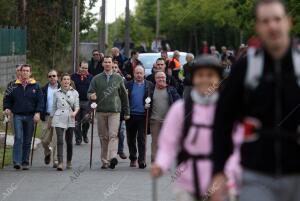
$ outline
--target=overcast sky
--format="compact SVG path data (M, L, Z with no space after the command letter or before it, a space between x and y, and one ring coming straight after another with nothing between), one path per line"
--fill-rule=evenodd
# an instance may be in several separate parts
M123 13L125 12L126 0L106 0L106 19L108 23L111 23L116 20L114 19L119 16ZM92 9L92 13L94 13L98 14L97 17L98 19L99 17L99 13L100 7L102 3L102 0L98 0L95 7ZM133 11L136 5L136 1L134 0L130 0L130 9ZM88 4L89 0L85 0L86 4Z

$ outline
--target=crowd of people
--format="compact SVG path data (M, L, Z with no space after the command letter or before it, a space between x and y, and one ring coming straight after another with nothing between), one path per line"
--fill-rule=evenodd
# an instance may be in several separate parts
M223 46L220 54L214 46L209 47L207 42L203 43L202 55L195 58L190 52L186 56L186 62L183 66L179 60L180 52L175 50L172 58L168 58L167 52L161 51L161 57L154 61L152 74L145 76L145 70L139 58L139 52L133 50L129 59L125 58L116 47L111 50L111 56L106 56L97 50L92 51L92 58L90 62L82 61L75 74L62 74L59 83L57 70L49 70L48 75L48 84L41 88L31 76L33 68L29 65L16 66L16 79L9 84L4 100L4 112L11 116L15 137L13 152L13 164L15 169L28 170L31 141L35 124L41 120L43 124L42 141L46 164L53 163L53 167L61 171L65 168L72 168L73 136L75 132L75 144L90 143L87 135L91 121L91 102L96 102L96 116L101 149L102 169L115 169L118 164L118 156L122 159L128 159L124 149L125 130L129 153L130 167L143 169L147 167L146 154L147 135L151 133L151 175L156 178L167 172L175 161L180 174L176 181L176 201L193 201L207 199L214 201L220 201L225 199L247 201L253 200L264 201L298 201L300 197L300 163L297 158L300 154L299 137L300 114L298 108L300 100L300 43L289 36L291 21L283 2L279 0L259 0L256 6L256 30L260 42L255 45L241 45L237 54ZM64 137L67 145L67 159L65 164L63 153Z

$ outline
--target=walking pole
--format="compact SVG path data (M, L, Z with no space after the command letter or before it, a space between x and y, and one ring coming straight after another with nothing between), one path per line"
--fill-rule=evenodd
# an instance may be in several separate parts
M145 156L144 157L146 161L146 156L147 140L148 124L149 108L147 108L146 111L146 117L145 128L145 132L144 136L145 140L145 154L144 152ZM149 105L151 102L151 98L148 96L145 100L145 105Z
M157 197L157 178L156 177L152 177L152 201L157 201L158 200Z
M95 110L97 108L97 104L95 102L91 104L92 112L92 121L91 136L91 141L90 156L90 170L92 166L92 162L93 146L93 140L94 126Z
M32 166L33 158L34 149L35 143L36 134L37 128L37 123L35 123L34 133L32 146L31 155L31 159L30 166Z
M4 121L5 125L5 135L4 142L3 153L2 168L3 170L4 166L5 159L6 149L6 145L8 130L8 123L9 121L8 116L5 115Z

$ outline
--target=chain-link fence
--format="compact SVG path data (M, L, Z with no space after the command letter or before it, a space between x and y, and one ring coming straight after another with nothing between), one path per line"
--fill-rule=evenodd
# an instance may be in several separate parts
M27 36L26 33L26 29L16 28L0 28L0 56L20 55L26 55L26 40Z

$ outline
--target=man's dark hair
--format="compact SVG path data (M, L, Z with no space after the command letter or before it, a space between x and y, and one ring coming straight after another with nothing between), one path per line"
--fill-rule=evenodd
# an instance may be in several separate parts
M31 65L28 64L24 64L22 65L20 70L22 71L24 67L29 68L30 68L30 71L32 71L32 69Z
M131 58L133 55L137 55L136 54L140 52L137 52L139 51L133 50L131 52Z
M113 60L113 57L108 55L105 55L104 58L105 59L109 58Z
M287 8L286 3L282 0L257 0L255 6L255 16L257 20L257 12L258 8L262 5L272 4L276 3L281 4L284 9L285 13L287 13Z
M81 62L80 60L79 66L81 67L82 64L88 64L88 62L84 60L82 60Z
M96 52L100 53L101 52L97 49L93 49L92 54L94 54Z
M163 58L159 58L156 60L156 64L158 61L163 61L164 62Z

